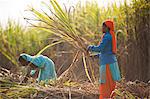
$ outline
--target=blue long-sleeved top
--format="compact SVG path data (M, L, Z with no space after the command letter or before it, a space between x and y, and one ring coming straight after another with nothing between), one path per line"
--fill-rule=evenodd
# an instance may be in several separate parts
M117 61L116 56L112 51L112 37L110 33L108 31L104 36L101 43L99 44L101 45L95 46L89 46L88 50L91 51L95 52L99 52L98 56L99 54L100 64L100 78L99 82L101 83L105 83L106 81L106 64L109 64L110 69L112 76L112 77L114 81L119 81L121 78L119 69Z
M106 32L103 38L101 43L99 44L101 45L95 46L89 46L89 50L95 52L99 52L100 65L102 65L109 64L117 62L116 56L112 51L112 37L110 33L108 32Z

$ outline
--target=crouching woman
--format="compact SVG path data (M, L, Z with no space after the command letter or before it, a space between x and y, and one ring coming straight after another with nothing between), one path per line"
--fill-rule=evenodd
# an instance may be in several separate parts
M37 80L38 82L42 81L46 81L47 82L49 80L56 80L57 76L55 69L55 66L53 61L49 58L45 56L41 55L33 56L26 54L21 54L19 58L19 62L24 66L29 67L30 69L27 74L24 80L22 81L25 82L29 79L27 78L30 77L35 74L35 73L39 71Z

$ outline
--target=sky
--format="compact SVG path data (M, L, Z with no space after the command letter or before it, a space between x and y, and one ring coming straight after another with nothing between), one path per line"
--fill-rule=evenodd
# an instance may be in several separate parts
M29 12L25 11L26 10L31 6L37 9L41 9L42 8L43 10L43 4L40 2L47 2L50 0L0 0L0 24L5 25L6 25L6 24L8 20L8 19L15 20L17 22L21 23L23 25L27 25L26 20L25 22L24 17L30 17L30 16ZM77 4L79 2L77 1L81 1L81 4L84 5L86 1L90 2L94 1L92 0L57 0L59 4L63 5L64 3L67 6L72 6ZM119 1L123 3L124 0L94 0L95 1L97 2L100 7L107 7L107 5L113 3L115 1L116 1L118 6L120 4Z

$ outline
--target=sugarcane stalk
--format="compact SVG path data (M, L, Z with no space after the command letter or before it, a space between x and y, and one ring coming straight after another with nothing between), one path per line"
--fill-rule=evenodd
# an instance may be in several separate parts
M83 62L85 70L86 75L91 83L94 85L90 76L88 72L87 66L86 63L85 55L86 54L82 53L83 58Z

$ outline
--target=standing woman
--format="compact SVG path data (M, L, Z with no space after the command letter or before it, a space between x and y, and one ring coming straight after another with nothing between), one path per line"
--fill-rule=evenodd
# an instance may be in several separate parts
M97 52L101 53L99 54L100 66L100 81L99 79L100 85L99 87L100 91L100 95L99 99L110 98L111 98L112 95L110 94L114 94L111 92L115 89L116 83L116 81L119 81L121 79L120 74L120 73L117 60L116 55L117 46L116 43L116 38L114 32L114 22L110 20L108 20L104 22L102 28L103 34L102 39L99 45L97 46L90 46L88 47L88 51Z

